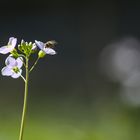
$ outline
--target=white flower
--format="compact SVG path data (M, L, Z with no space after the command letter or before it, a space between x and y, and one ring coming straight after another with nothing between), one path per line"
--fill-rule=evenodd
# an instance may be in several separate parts
M24 58L20 57L19 57L16 59L10 56L9 55L5 61L6 66L1 70L2 75L5 76L11 76L13 78L17 78L21 76L22 71L21 67L23 66L23 62L22 59Z
M6 46L2 46L0 49L0 53L2 54L6 54L14 50L15 47L17 42L17 38L11 37L10 36L8 44Z

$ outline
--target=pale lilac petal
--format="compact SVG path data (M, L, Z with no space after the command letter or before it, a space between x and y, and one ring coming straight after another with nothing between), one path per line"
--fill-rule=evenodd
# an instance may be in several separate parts
M14 48L15 47L17 42L17 38L11 37L9 39L8 45L10 45Z
M22 72L22 68L21 70L20 68L18 73L14 73L10 76L15 79L20 77Z
M5 63L7 66L12 67L17 66L17 62L16 61L13 57L9 56L8 56L5 61Z
M13 73L12 69L10 69L10 68L6 66L7 67L4 67L1 71L2 75L5 76L11 76Z
M4 46L0 48L0 53L2 54L6 54L12 51L13 51L14 47L10 45L8 46Z
M2 54L6 54L9 53L9 48L6 46L2 46L0 49L0 53Z
M46 54L55 55L56 54L55 50L54 50L51 48L44 48L43 50Z
M14 37L10 37L8 43L8 44L12 44L12 39L13 41Z
M12 51L13 51L14 47L15 48L17 41L17 39L13 37L12 37L8 39L10 40L9 41L7 45L6 46L2 46L0 49L0 53L2 54L6 54Z
M12 51L13 51L14 47L15 46L9 45L5 46L2 46L0 49L0 53L2 54L6 54Z
M33 42L32 49L32 50L36 50L37 48L36 44L34 43Z
M35 40L36 45L42 50L43 50L45 44L43 42Z
M23 65L23 58L22 57L18 57L16 60L17 64L17 67L20 69Z
M8 45L7 48L9 52L12 52L14 50L15 46L11 45Z

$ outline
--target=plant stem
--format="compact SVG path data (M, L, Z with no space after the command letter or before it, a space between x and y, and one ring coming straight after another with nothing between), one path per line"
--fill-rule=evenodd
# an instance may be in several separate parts
M19 140L23 140L23 136L25 121L26 111L27 107L27 103L28 89L29 73L28 64L28 58L26 58L26 77L25 86L24 99L23 108L22 115L21 124L20 131Z
M20 75L20 77L24 80L22 81L26 82L25 77L24 79L23 75Z
M30 72L33 70L39 60L39 57L38 57L34 64L29 71Z

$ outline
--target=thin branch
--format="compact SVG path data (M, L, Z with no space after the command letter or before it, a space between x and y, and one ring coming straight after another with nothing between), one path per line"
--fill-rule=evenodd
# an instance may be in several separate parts
M26 56L22 54L19 54L19 56L24 57L26 60Z
M32 71L37 64L38 60L39 62L39 57L38 57L34 64L29 71L30 73Z
M23 80L26 84L26 81L23 75L20 75L20 76Z

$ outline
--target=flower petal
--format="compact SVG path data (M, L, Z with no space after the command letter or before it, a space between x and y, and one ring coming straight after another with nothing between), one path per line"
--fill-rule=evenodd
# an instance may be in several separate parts
M13 37L10 37L9 40L8 44L6 46L2 46L0 49L0 53L2 54L6 54L10 52L15 48L17 41L17 39Z
M15 79L20 77L22 72L22 68L21 70L20 68L18 73L14 73L10 76Z
M16 60L17 64L17 67L20 69L23 65L23 58L22 57L18 57Z
M37 47L35 43L33 43L32 48L33 51L37 49Z
M4 67L1 71L2 75L5 76L11 76L13 73L11 68L10 70L10 68L6 66L7 67Z
M5 63L7 66L12 67L17 66L17 62L16 61L13 57L9 56L8 56L5 61Z
M6 46L2 46L0 49L0 53L2 54L6 54L10 52L10 49Z
M12 51L13 51L14 47L11 45L7 46L4 46L0 48L0 53L2 54L6 54Z
M55 55L56 54L55 50L54 50L51 48L44 48L43 50L46 54Z
M17 42L17 38L11 37L9 39L8 45L10 45L14 48L15 47Z
M44 43L40 41L35 40L36 45L42 50L44 49Z

